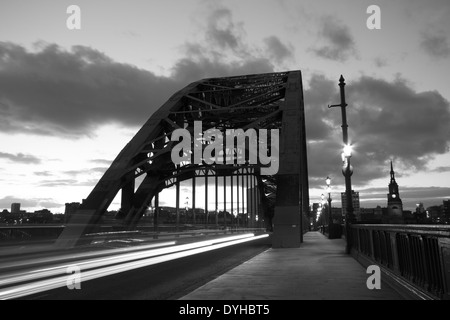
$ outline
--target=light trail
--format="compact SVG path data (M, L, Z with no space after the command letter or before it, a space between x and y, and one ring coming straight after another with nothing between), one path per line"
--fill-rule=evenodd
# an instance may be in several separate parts
M233 245L268 237L267 234L256 236L253 234L244 234L231 237L217 239L175 246L167 248L155 249L137 253L123 254L112 257L97 259L93 259L50 267L38 270L33 270L28 274L19 273L15 274L2 276L0 279L0 286L12 285L27 281L33 281L35 282L16 285L11 287L0 289L0 299L4 300L9 299L13 299L54 289L67 286L68 277L72 275L67 273L67 268L71 266L78 266L81 270L81 282L87 281L132 270L189 256L222 248ZM41 280L52 276L53 278Z
M58 255L49 257L32 259L33 260L19 261L3 262L0 268L0 272L5 269L10 268L19 268L32 267L37 264L46 264L55 263L67 260L72 260L89 258L117 254L125 252L129 253L131 251L141 251L154 248L173 245L176 244L176 241L168 241L164 242L134 247L119 248L90 252L79 253L75 253L63 255Z
M68 267L75 265L82 269L91 269L131 261L182 251L205 246L209 246L217 243L239 239L253 236L253 234L244 234L231 237L217 239L197 242L165 248L156 249L130 253L121 254L103 258L86 260L71 262L67 262L63 264L40 269L28 270L26 275L24 271L0 276L0 287L23 282L37 280L54 276L65 274Z

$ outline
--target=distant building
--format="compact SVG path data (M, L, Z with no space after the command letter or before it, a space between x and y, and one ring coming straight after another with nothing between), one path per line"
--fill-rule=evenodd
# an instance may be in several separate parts
M34 212L33 216L32 214L32 219L34 223L40 223L44 224L47 223L51 223L53 219L53 215L52 212L47 209L44 209L35 211Z
M318 216L319 208L319 203L313 203L312 205L312 209L311 216L316 218L317 220Z
M443 200L443 214L446 222L449 223L450 223L450 200Z
M427 208L426 212L427 216L427 220L432 223L437 224L441 223L441 220L444 220L443 209L443 205L434 205L436 206L431 206Z
M359 192L354 192L356 191L352 190L352 196L353 212L357 221L361 221L360 201L359 196ZM342 212L342 216L346 218L347 212L347 197L345 191L341 193Z
M367 223L372 222L376 220L375 215L375 208L362 208L360 209L361 213L361 222Z
M403 206L402 201L399 194L399 188L397 183L395 179L395 173L393 169L393 165L391 160L390 182L389 185L389 192L387 195L388 200L387 201L388 216L391 223L403 223Z
M382 208L379 206L378 206L374 209L374 213L375 217L379 218L380 220L383 214L383 208Z
M422 223L425 221L426 217L426 212L423 202L416 204L416 205L415 217L416 223Z
M415 214L410 210L403 210L403 214L402 215L403 219L403 223L406 224L413 224L417 223L415 216Z
M382 223L383 213L383 209L379 206L378 206L374 208L362 208L360 209L361 213L361 222L366 223Z
M20 210L21 204L19 203L12 203L11 206L11 214L20 214Z
M341 224L343 223L342 214L342 209L340 208L331 207L332 219L333 223L336 224Z

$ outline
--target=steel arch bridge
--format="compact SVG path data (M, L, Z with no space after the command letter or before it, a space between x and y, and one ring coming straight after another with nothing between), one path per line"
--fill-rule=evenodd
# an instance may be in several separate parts
M256 182L258 194L258 215L264 218L268 229L273 230L273 247L296 247L300 245L306 218L309 216L309 194L303 93L301 71L293 71L204 79L190 84L176 93L155 112L119 154L86 199L71 217L69 222L57 241L58 246L72 246L78 243L84 235L95 231L109 206L116 196L121 190L121 209L117 218L121 219L123 227L128 230L133 229L139 221L153 199L164 189L189 179L204 177L207 184L208 177L216 177L238 176L237 182L246 175L253 176ZM172 161L171 154L178 141L170 141L176 129L184 128L193 134L196 121L201 121L203 131L214 128L224 132L230 129L279 129L279 168L277 174L264 176L260 170L266 166L259 161L254 163L240 161L208 163L202 157L200 162L193 162L194 154L190 154L191 161L184 161L177 165ZM223 152L214 156L226 158L234 155L243 157L243 151L234 146L230 148L224 145ZM208 146L208 141L194 138L194 143L203 150ZM251 152L246 144L245 155ZM269 144L268 148L273 154L273 146ZM141 182L138 186L135 180L140 177Z

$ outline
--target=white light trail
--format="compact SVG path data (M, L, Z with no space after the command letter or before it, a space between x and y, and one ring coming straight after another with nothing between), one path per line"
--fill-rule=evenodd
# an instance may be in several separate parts
M63 255L59 255L34 259L31 260L21 261L2 262L0 269L0 272L5 269L10 268L21 268L32 267L37 264L46 264L55 263L67 260L72 260L81 259L104 256L122 253L124 252L128 253L131 251L141 251L154 248L174 245L177 241L167 241L158 243L133 247L120 248L97 251L91 252L75 253ZM0 276L0 281L2 278Z
M25 275L23 271L11 274L0 276L0 287L17 283L28 281L38 280L44 278L66 274L67 267L74 265L86 270L136 260L182 251L205 246L209 246L217 243L239 239L253 236L253 234L244 234L231 237L217 239L197 242L165 248L122 254L103 258L78 261L65 262L63 265L58 265L41 269L31 270Z
M17 298L50 290L66 286L68 277L69 276L66 272L69 266L78 266L82 271L80 275L82 281L87 281L156 264L222 248L233 245L268 237L267 234L256 236L253 234L244 234L235 236L187 244L164 248L149 250L142 252L122 254L111 257L85 260L78 262L72 262L37 270L32 270L27 274L19 273L7 275L0 277L0 286L12 285L27 281L35 281L31 283L21 284L11 287L0 289L0 299L4 300ZM43 280L39 280L48 277L54 278Z

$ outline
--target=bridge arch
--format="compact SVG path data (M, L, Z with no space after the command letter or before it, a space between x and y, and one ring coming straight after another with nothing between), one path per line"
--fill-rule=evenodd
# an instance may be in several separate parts
M156 194L169 186L194 177L198 171L221 176L233 175L240 170L245 170L256 177L263 211L273 227L273 247L298 247L302 239L304 226L303 221L309 216L309 200L304 108L301 72L297 70L283 72L205 79L191 83L168 99L147 121L116 158L70 220L57 242L57 246L74 246L83 235L95 231L102 217L117 194L121 191L121 207L124 228L131 229L135 226ZM268 166L262 163L242 163L206 164L203 158L200 164L196 164L191 153L191 160L177 166L171 159L171 151L177 143L170 138L176 129L185 129L194 134L195 122L202 121L203 131L215 128L224 133L230 129L279 130L279 146L268 145L268 149L273 153L273 147L279 147L278 172L270 176L261 176L261 169ZM240 153L236 148L227 148L225 143L222 154L224 158ZM193 138L193 148L204 150L208 143ZM136 189L136 178L144 176L142 183ZM245 153L252 151L245 148ZM259 134L256 139L262 139Z

